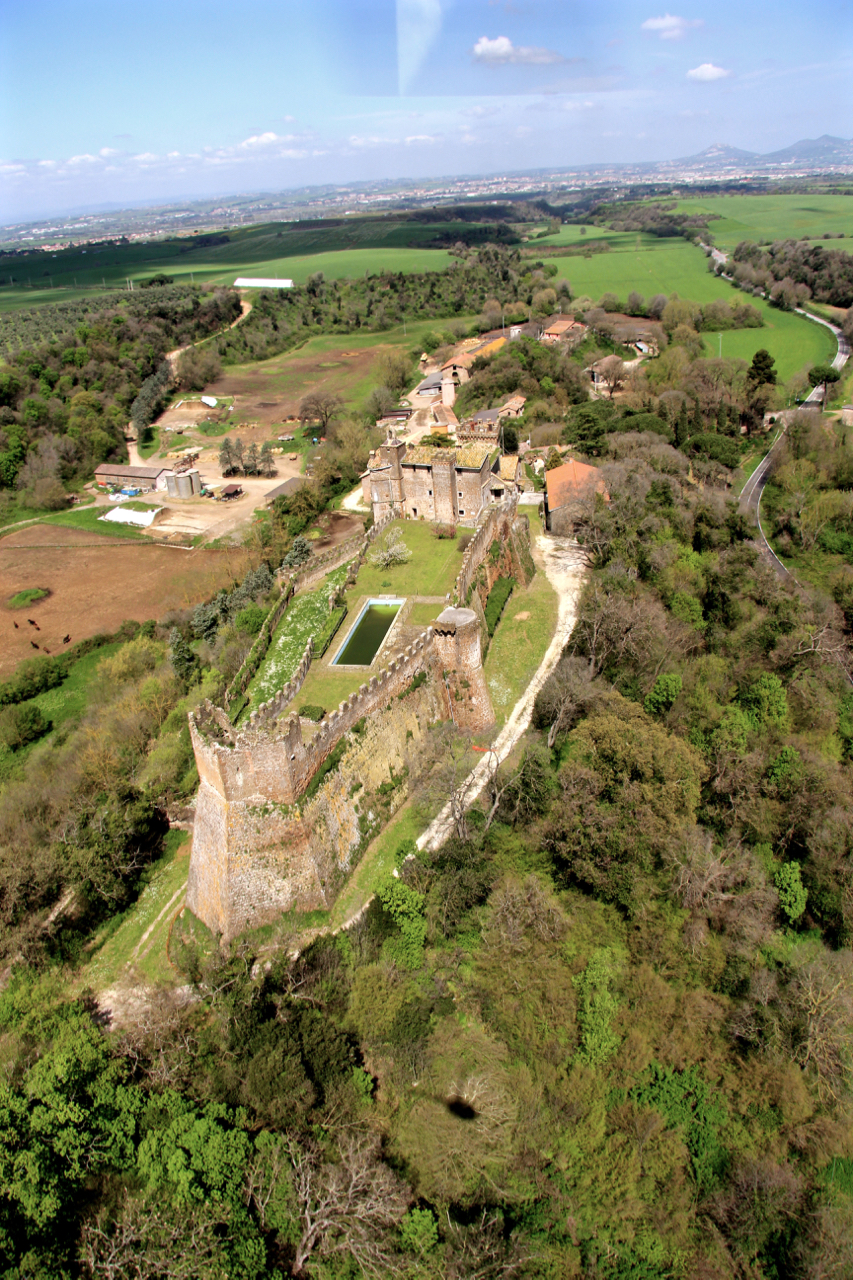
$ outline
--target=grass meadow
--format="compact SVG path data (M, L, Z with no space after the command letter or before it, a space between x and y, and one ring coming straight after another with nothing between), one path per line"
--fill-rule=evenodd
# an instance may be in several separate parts
M636 290L647 299L657 293L672 294L704 304L717 299L747 302L760 311L764 319L764 328L726 331L722 335L722 357L750 360L757 349L766 348L776 360L778 375L783 382L801 370L835 356L836 345L830 331L797 315L780 311L761 299L745 295L707 270L707 258L701 249L679 238L662 239L622 233L609 252L588 257L573 257L560 261L559 275L568 278L576 297L587 296L596 301L606 292L613 292L624 302L631 291ZM721 348L718 334L705 334L705 346L708 356L716 356Z
M445 250L419 247L442 233L463 229L464 224L420 224L390 217L350 219L331 226L319 220L293 224L275 223L227 231L228 241L222 244L196 243L197 238L172 238L123 245L77 246L25 259L0 253L0 312L91 296L93 292L122 288L161 272L173 276L176 283L200 283L231 284L240 275L292 278L297 283L305 283L310 275L320 270L330 279L348 278L381 271L412 272L444 269L452 260Z
M809 237L817 240L827 232L853 238L853 195L831 194L804 193L776 195L722 195L710 197L699 196L678 201L678 211L690 214L711 213L721 216L708 225L717 246L725 251L731 251L741 240L770 241L780 239ZM828 246L850 251L850 246L831 242Z

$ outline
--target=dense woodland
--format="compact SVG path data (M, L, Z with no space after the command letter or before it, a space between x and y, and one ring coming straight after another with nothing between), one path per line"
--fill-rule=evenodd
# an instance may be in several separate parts
M852 616L826 595L782 583L762 562L723 490L689 483L686 458L656 435L636 434L623 461L624 433L607 434L602 467L612 501L589 506L582 534L592 568L573 639L539 699L528 740L436 855L399 848L400 880L388 880L364 917L344 934L318 939L292 961L286 934L258 967L251 944L175 954L192 999L164 991L129 1028L107 1035L92 1016L92 1001L65 994L83 925L72 918L16 938L26 954L0 998L4 1082L0 1090L0 1238L9 1276L473 1276L843 1280L853 1268L853 1145L851 1141L853 756ZM133 896L122 859L153 841L151 799L183 785L185 701L210 692L239 657L239 620L266 582L253 577L238 593L177 623L167 661L163 629L145 628L105 659L99 704L57 751L77 768L50 810L44 759L4 793L4 832L21 866L48 843L25 833L30 817L54 812L54 849L77 863L76 882L109 913ZM423 753L433 789L454 794L468 765L447 725ZM104 837L136 823L129 843Z
M170 378L163 359L169 351L218 331L241 313L238 294L223 289L205 297L199 287L169 286L132 294L114 294L95 303L69 303L2 320L5 362L0 368L0 488L20 489L28 506L49 510L66 505L66 486L90 478L96 464L125 452L125 428L131 416L143 428L161 408Z
M188 936L169 953L177 975L117 1031L106 1028L86 978L92 934L130 911L165 841L168 820L198 785L185 714L204 697L217 698L242 665L276 590L270 570L335 494L352 485L371 435L333 405L314 479L251 532L255 569L208 603L24 664L0 689L0 936L6 968L0 998L0 1270L6 1280L209 1280L287 1276L469 1280L846 1280L853 1272L853 535L851 433L805 413L791 421L766 492L767 514L782 550L811 560L820 589L782 580L764 563L729 495L731 472L780 391L766 351L747 364L702 356L706 311L676 297L632 301L632 316L654 326L661 357L626 371L626 317L606 299L587 309L589 335L569 354L523 339L475 366L458 402L466 412L520 390L535 445L565 444L601 468L611 500L591 499L580 520L589 573L571 642L537 700L532 730L472 809L464 805L470 745L445 724L432 731L410 783L415 808L455 796L456 832L435 855L399 846L398 870L351 929L297 948L302 921L283 920L274 948L246 938L226 948ZM552 309L571 290L503 248L470 254L442 276L388 277L262 296L248 321L218 340L223 359L248 359L293 345L309 326L381 326L413 313L449 320L463 310ZM26 442L18 473L61 428L26 421L23 401L39 397L54 415L69 404L65 435L93 460L92 427L71 435L71 388L98 401L97 418L119 425L175 340L179 319L111 317L135 353L122 396L106 385L118 347L106 320L61 342L86 357L14 360L3 375L21 379L2 429ZM412 373L405 353L383 365L376 410ZM48 694L82 689L80 711L52 725ZM592 402L585 367L611 362L612 386ZM225 294L198 323L221 329L234 305Z
M853 255L823 244L816 245L791 239L761 246L751 241L743 241L733 250L734 276L737 281L765 291L774 303L785 307L800 306L810 298L835 306L849 308L853 305Z

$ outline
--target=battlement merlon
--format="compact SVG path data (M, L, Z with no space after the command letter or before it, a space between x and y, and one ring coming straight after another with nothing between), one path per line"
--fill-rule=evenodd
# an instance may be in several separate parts
M274 737L265 726L232 733L230 740L223 741L209 734L210 723L219 709L207 702L189 716L190 735L201 781L215 791L222 799L230 801L262 800L266 802L289 804L294 802L305 785L305 776L308 765L298 718L293 716L277 727Z

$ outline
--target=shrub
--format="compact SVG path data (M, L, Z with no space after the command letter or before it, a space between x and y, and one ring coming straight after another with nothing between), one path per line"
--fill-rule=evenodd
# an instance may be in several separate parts
M51 729L50 721L46 720L38 706L33 703L24 703L4 708L0 713L0 742L13 751L17 750L40 737Z
M299 716L310 720L314 722L319 722L325 715L325 708L317 704L303 704L299 709Z
M808 893L802 882L800 865L795 862L785 864L775 872L774 880L779 896L781 909L791 923L797 921L803 914L806 908Z
M673 673L658 676L655 685L644 701L644 708L649 715L661 715L671 707L679 696L682 686L682 679L680 675Z
M259 605L250 604L237 613L234 621L237 629L248 635L257 635L260 631L267 613Z

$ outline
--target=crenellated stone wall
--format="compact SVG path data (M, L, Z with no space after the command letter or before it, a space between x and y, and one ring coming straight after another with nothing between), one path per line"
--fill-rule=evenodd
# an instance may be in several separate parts
M389 709L398 728L401 715L411 736L420 736L430 721L449 717L442 686L432 679L416 690L411 687L415 676L431 670L432 630L426 631L378 676L374 676L324 721L306 744L299 718L292 714L282 724L269 704L241 729L234 728L223 711L206 701L188 718L200 778L187 895L188 905L211 929L228 937L278 911L296 907L302 911L330 905L340 884L335 871L345 866L361 835L360 807L340 794L340 764L306 805L302 797L320 766L349 734L345 759L361 761L355 773L349 765L345 775L365 785L375 777L377 786L390 778L395 759L399 770L406 739L387 735ZM421 717L415 727L410 721L416 711ZM361 751L365 741L371 745L366 755Z
M291 707L311 666L314 645L310 642L290 683L237 729L224 710L205 701L188 719L200 779L187 894L188 907L215 932L229 938L288 909L308 910L330 906L359 849L388 811L389 782L394 796L401 771L416 762L417 747L430 722L452 719L460 729L479 733L495 723L482 665L480 594L498 573L508 571L526 581L520 546L528 525L518 518L514 498L491 510L467 548L456 584L456 607L451 606L382 671L372 676L318 725L300 720ZM362 554L387 522L376 525L363 540ZM327 761L328 774L318 786L316 776ZM489 552L497 540L502 550L497 561ZM466 607L465 598L472 587L475 608Z
M517 497L513 495L488 509L466 549L454 589L455 603L464 606L478 570L486 560L492 543L497 540L509 546L517 511Z

